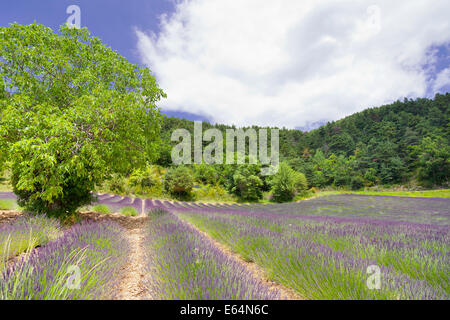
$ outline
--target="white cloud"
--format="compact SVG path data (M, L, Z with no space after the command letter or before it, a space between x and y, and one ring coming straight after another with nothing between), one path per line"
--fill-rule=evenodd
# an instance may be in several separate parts
M440 72L437 75L433 85L433 91L438 92L440 89L450 85L450 67L445 69L444 69Z
M205 115L215 122L240 125L271 125L295 127L323 119L337 119L369 107L381 105L406 96L411 97L424 96L427 91L427 76L423 66L433 62L434 55L429 52L430 45L440 45L450 41L450 28L448 16L450 2L438 0L384 1L309 1L213 0L182 1L176 5L176 12L169 16L162 16L160 34L137 30L138 49L144 61L156 75L160 85L169 96L159 104L166 109L183 111ZM448 74L443 72L441 79L448 82Z

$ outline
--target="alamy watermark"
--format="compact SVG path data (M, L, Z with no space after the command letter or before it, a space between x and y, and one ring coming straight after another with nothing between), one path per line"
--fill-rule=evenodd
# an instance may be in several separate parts
M367 267L366 272L366 273L370 275L367 280L366 284L369 290L373 290L374 289L378 290L381 289L381 270L379 266L375 265L371 265Z
M81 279L81 273L80 268L76 265L70 265L67 270L67 274L69 275L66 282L66 288L70 290L78 290L80 289Z
M248 139L248 164L255 164L259 163L263 166L261 171L263 175L270 175L274 174L278 171L279 161L279 130L262 128L257 131L251 127L247 129L226 129L225 164L242 164L246 163L246 142ZM172 134L171 141L175 142L179 142L172 150L171 155L172 161L175 165L186 164L191 164L193 158L194 163L199 164L203 163L210 164L224 164L224 139L221 131L213 128L207 130L203 133L202 126L202 122L195 121L194 126L193 149L191 134L187 129L176 129ZM270 131L270 157L268 153L268 131ZM206 146L203 151L203 142L211 142ZM192 149L194 154L192 158Z
M382 26L381 25L381 10L379 6L375 5L370 5L366 10L367 17L366 24L367 31L370 35L374 35L378 34L381 30Z
M81 28L81 10L79 6L77 5L71 5L67 7L66 12L66 13L71 15L66 20L67 23L70 27Z

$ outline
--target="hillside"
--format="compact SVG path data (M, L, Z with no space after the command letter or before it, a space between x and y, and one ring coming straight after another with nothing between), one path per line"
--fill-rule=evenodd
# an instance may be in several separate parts
M368 186L378 184L406 184L418 182L425 186L447 185L450 171L449 156L449 143L450 93L443 95L437 94L434 99L419 98L415 100L407 99L379 107L370 108L337 121L330 122L310 132L303 132L299 130L280 128L280 159L290 163L292 167L305 173L311 186L322 187L327 185L342 186ZM175 129L184 128L193 133L193 122L188 120L166 117L162 127L162 137L166 144L158 163L165 165L170 164L170 151L171 147L170 136ZM235 126L213 125L203 121L203 129L216 128L222 131L225 138L225 130Z

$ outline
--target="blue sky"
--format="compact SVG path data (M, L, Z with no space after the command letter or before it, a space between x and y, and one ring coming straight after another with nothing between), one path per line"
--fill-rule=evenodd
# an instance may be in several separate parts
M369 107L377 106L407 97L433 97L435 93L450 91L450 28L448 16L450 2L435 0L415 0L400 2L381 0L350 2L294 0L260 2L255 0L230 1L220 0L173 1L167 0L48 0L40 1L24 0L6 1L1 2L0 25L5 26L12 22L27 24L35 21L55 29L67 20L66 7L75 4L81 8L81 24L130 61L150 68L169 97L160 103L165 113L190 119L240 125L270 125L307 128L329 120L335 120Z
M45 0L41 1L21 0L7 1L3 0L1 5L0 18L0 26L6 26L12 22L27 24L35 22L45 25L55 30L66 21L69 16L66 12L67 6L75 4L81 8L81 23L83 27L88 27L92 34L102 39L104 43L121 53L132 63L141 63L136 48L137 38L132 28L137 27L147 30L154 30L158 32L159 16L164 13L171 12L174 7L171 1L128 0L130 1L118 0Z
M131 63L143 65L136 48L137 37L134 31L135 27L145 30L159 31L159 18L162 13L170 14L174 9L173 2L166 0L131 0L127 1L121 0L48 0L38 1L24 0L6 1L1 1L0 26L6 26L10 23L15 22L22 24L29 24L35 21L57 30L61 24L65 23L69 16L66 12L67 7L74 4L79 6L81 10L81 25L88 28L92 34L102 39L103 42L126 57ZM168 115L188 118L192 120L203 120L203 117L185 112L167 111Z

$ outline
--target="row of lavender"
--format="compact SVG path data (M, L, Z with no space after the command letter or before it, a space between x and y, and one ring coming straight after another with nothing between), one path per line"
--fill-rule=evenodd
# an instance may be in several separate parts
M0 300L9 299L107 299L114 298L117 290L119 275L126 262L129 248L124 236L124 230L118 225L110 222L78 224L64 231L57 221L43 217L23 216L11 224L5 224L0 227L0 257L3 262L0 266Z
M223 299L227 300L244 299L277 299L281 297L279 292L254 277L250 276L242 264L234 260L217 248L212 241L184 222L172 213L161 210L152 210L149 214L152 219L145 240L148 254L147 265L147 289L155 299L185 299L208 300Z
M106 204L112 212L119 212L121 208L129 206L135 208L138 213L143 213L156 208L171 210L193 210L231 212L236 210L243 211L252 211L286 214L319 216L358 217L386 220L405 221L429 224L448 225L450 220L450 199L444 198L424 198L354 195L333 195L316 198L312 200L279 204L250 204L200 203L177 201L156 200L126 197L117 195L101 194L95 204ZM0 199L15 199L15 195L11 192L0 192Z
M105 195L100 195L97 203L109 205L113 210L117 210L126 205L134 207L145 212L157 208L182 211L187 210L192 210L228 212L240 211L251 212L261 212L305 216L329 216L359 218L413 222L425 224L448 225L450 221L450 199L442 198L416 198L381 196L349 195L333 195L316 198L312 200L280 204L249 204L201 203L144 199Z
M98 200L93 204L107 205L112 212L118 212L122 208L126 206L134 207L137 211L145 213L154 209L162 209L171 210L175 209L179 210L200 209L208 209L215 210L219 209L224 210L233 210L241 208L251 208L247 205L231 204L210 204L176 201L158 200L124 197L118 195L102 194L97 196Z
M339 196L282 206L264 206L264 210L244 208L237 210L184 209L176 210L178 215L214 237L240 254L246 260L256 262L265 269L272 279L294 289L302 296L313 299L448 299L450 295L450 284L449 207L441 204L446 201L428 201L428 211L409 199L388 199L388 203L383 206L384 197L377 197L376 206L365 196ZM367 284L369 277L367 271L380 269L380 289L371 289ZM326 206L335 206L339 203L339 214L329 214L333 211ZM410 201L410 207L406 206L405 200ZM407 218L414 222L404 222ZM368 266L378 266L372 270Z
M61 227L58 221L54 219L49 219L45 217L39 216L34 217L30 216L22 216L10 224L0 224L0 269L13 257L30 250L38 246L44 245L48 242L57 239L61 234Z

